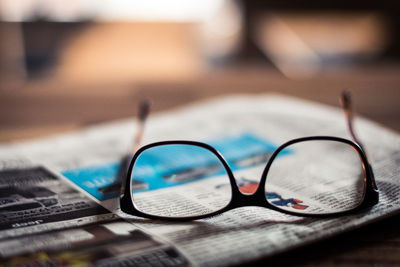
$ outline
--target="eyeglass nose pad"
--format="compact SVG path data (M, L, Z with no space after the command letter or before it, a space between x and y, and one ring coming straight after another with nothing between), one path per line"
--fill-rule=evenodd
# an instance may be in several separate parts
M238 186L240 192L245 195L251 195L255 193L257 191L259 184L253 181L247 180L241 180L243 181L239 181Z

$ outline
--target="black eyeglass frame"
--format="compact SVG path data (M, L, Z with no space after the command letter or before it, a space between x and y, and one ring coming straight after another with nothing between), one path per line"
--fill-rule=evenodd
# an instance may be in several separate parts
M287 214L305 217L327 217L347 215L364 209L369 208L378 203L379 199L379 192L376 185L372 168L368 161L366 154L361 146L350 140L342 138L330 136L312 136L299 138L288 141L277 148L269 159L262 173L260 182L256 191L252 194L245 194L240 191L233 173L227 162L221 154L213 147L205 143L194 141L180 140L164 141L152 143L141 147L134 155L130 163L125 184L124 192L120 200L120 207L122 211L128 214L155 220L180 221L185 221L201 219L215 216L230 210L241 207L250 206L258 206L267 208ZM310 141L319 141L335 141L347 144L353 147L359 155L365 175L364 180L364 193L363 200L355 207L349 210L325 214L301 213L280 208L269 203L265 195L265 185L269 169L277 155L285 148L296 143ZM230 181L232 198L228 204L223 208L211 213L194 216L180 217L174 217L158 216L142 212L135 207L132 196L131 180L132 170L137 159L142 152L153 147L165 145L175 145L173 144L190 145L201 147L210 151L217 157L223 165L228 175Z

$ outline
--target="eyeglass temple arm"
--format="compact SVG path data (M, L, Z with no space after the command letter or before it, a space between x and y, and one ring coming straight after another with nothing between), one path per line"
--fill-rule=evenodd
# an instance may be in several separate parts
M118 177L121 177L121 194L123 194L125 189L126 177L132 156L139 148L142 142L144 133L145 126L148 116L150 112L151 102L148 100L144 100L139 103L138 116L138 127L136 132L134 136L132 146L129 152L122 158L120 166L118 173Z
M130 155L134 154L139 148L143 139L144 132L145 126L148 116L150 112L150 107L151 105L149 100L144 100L139 104L138 117L138 128L134 138L133 144L131 148Z
M354 131L353 124L353 119L354 115L353 111L353 107L350 93L346 91L343 91L340 98L340 102L345 114L347 123L348 130L354 142L355 142L364 150L362 143L359 140Z
M352 139L355 142L359 145L364 152L365 156L367 159L371 175L372 184L375 189L377 189L372 167L369 162L367 153L366 152L363 145L362 145L354 131L353 124L353 119L354 115L353 110L353 106L350 93L346 91L343 91L340 98L340 102L345 113L348 129Z

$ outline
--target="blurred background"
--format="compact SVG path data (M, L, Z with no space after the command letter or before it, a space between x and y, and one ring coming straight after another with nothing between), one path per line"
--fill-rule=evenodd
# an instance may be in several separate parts
M209 0L198 1L160 0L139 1L135 0L69 0L0 0L0 142L28 139L79 129L80 127L135 115L138 101L144 98L152 99L155 112L209 98L234 93L250 93L254 94L272 92L299 97L337 106L340 92L348 88L354 95L357 112L395 130L400 130L400 63L400 5L395 1L313 1Z

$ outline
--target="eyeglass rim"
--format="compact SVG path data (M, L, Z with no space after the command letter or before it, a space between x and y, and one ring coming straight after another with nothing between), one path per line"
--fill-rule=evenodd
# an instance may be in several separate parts
M373 171L361 146L350 140L343 138L331 136L311 136L293 139L286 142L279 146L273 153L266 164L264 169L256 192L250 195L244 195L240 191L233 173L229 165L221 153L214 147L206 143L189 140L173 140L154 142L141 147L133 156L130 163L125 182L125 189L120 201L120 206L122 211L128 214L156 220L179 221L188 221L212 217L235 208L247 206L260 206L281 212L287 214L305 217L332 217L350 214L374 206L379 200L379 192L376 186ZM268 173L273 161L282 150L291 145L302 142L311 141L318 141L316 140L327 141L335 141L345 143L353 147L359 154L365 175L364 186L364 193L363 198L359 205L349 210L324 214L316 214L296 212L283 209L269 203L265 197L265 185ZM146 213L141 211L135 207L132 195L131 181L131 177L134 164L141 153L146 150L153 147L167 145L175 145L173 144L191 145L201 147L208 150L218 157L218 158L223 165L229 177L231 188L231 200L226 206L214 212L195 216L175 217L160 216Z

